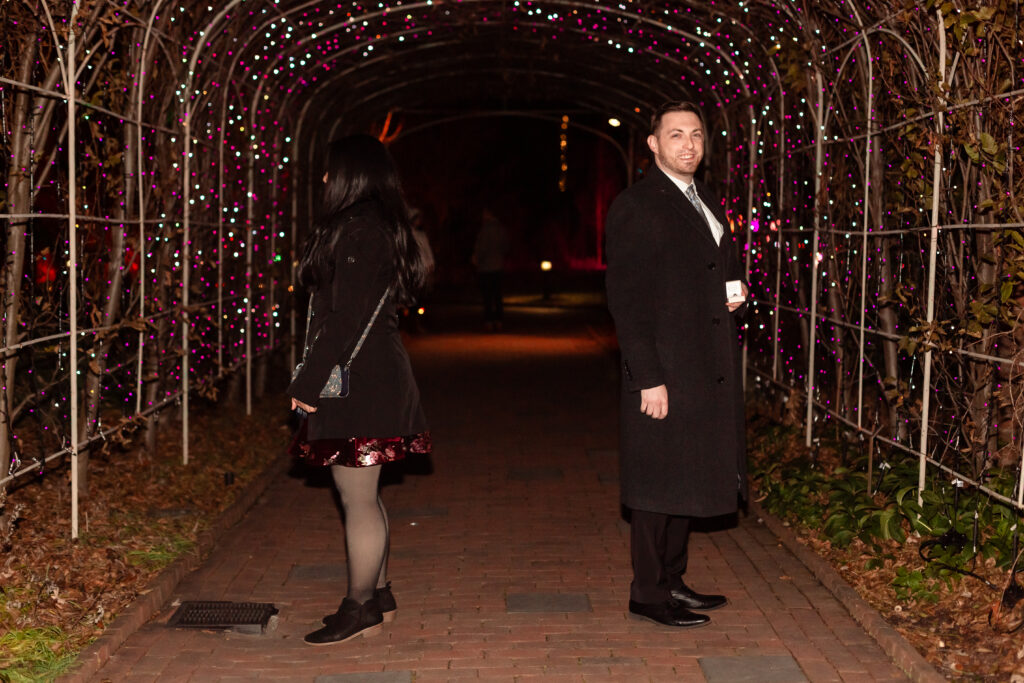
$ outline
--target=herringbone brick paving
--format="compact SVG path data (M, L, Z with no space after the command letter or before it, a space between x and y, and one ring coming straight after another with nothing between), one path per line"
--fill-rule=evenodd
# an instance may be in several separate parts
M728 594L731 604L712 613L709 627L682 631L628 618L626 611L629 577L628 528L621 518L617 487L616 359L607 342L607 323L600 311L525 307L509 312L506 332L487 335L454 314L433 331L408 341L436 445L429 462L409 461L389 474L382 493L391 516L392 546L390 573L399 607L396 621L379 635L325 647L310 647L301 640L341 600L345 585L343 529L328 479L294 471L278 480L201 567L177 586L175 599L272 602L281 610L275 628L262 636L175 629L163 625L174 611L172 604L128 639L93 679L97 681L283 681L333 683L360 681L562 681L863 682L907 680L894 664L817 579L755 517L741 517L737 525L694 535L687 581L698 590Z

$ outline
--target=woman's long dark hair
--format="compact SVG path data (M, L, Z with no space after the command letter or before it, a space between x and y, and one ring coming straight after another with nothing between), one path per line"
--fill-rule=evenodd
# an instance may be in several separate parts
M318 289L333 278L334 248L344 227L341 216L344 211L360 202L373 202L383 218L384 227L391 238L395 278L392 284L394 301L409 304L425 280L426 272L416 240L413 236L397 170L391 155L379 140L369 135L352 135L330 143L327 150L326 168L327 178L320 215L307 238L298 268L299 282L306 287Z

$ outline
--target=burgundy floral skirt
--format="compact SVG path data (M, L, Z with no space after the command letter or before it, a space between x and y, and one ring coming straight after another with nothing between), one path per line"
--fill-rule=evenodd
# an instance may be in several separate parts
M315 466L337 465L351 467L366 467L402 460L409 454L429 454L431 450L431 440L429 431L407 436L379 438L361 437L307 440L307 421L303 419L289 449L289 454Z

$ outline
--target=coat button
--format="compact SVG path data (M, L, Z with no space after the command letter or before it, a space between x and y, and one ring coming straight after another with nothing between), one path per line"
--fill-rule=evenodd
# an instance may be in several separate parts
M726 381L725 380L724 376L719 376L717 379L717 383L722 384Z
M713 262L712 262L707 265L708 270L710 270L712 271L716 269L716 264Z
M721 321L720 318L716 317L713 317L712 320L712 324L717 326L718 325L719 325Z

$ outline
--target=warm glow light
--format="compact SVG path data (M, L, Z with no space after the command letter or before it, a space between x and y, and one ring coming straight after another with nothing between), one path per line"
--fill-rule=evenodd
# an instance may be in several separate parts
M549 260L545 260L541 262L540 266L542 271L550 271L552 268L552 264Z
M612 127L618 127L621 125L621 121L618 119L613 117L608 119L608 124Z

